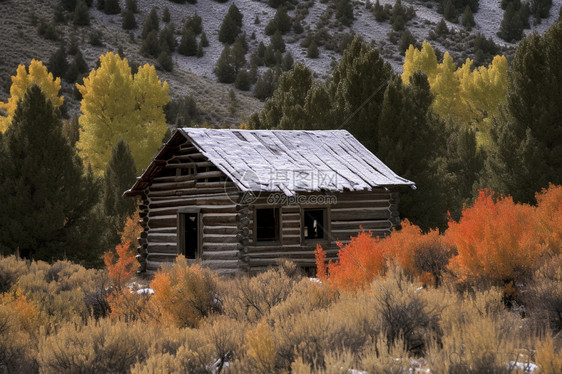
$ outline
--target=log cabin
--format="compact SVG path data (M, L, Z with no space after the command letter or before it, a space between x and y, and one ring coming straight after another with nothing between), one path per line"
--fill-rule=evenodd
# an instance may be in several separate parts
M162 265L173 261L180 254L222 273L255 273L275 265L279 258L288 258L307 271L315 266L315 249L318 243L326 250L328 258L337 259L338 243L345 243L362 230L372 231L374 236L388 234L400 221L398 212L399 190L407 186L415 188L414 183L397 175L345 130L252 130L181 128L177 129L124 196L139 196L140 223L143 227L138 256L142 271L154 272Z

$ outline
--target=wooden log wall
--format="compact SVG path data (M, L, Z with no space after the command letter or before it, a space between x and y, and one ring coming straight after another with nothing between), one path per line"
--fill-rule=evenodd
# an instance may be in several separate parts
M248 253L245 258L252 273L262 271L276 264L278 258L285 258L290 259L302 267L311 268L315 266L315 260L314 251L318 242L326 251L328 259L336 259L339 248L337 242L348 243L351 236L355 236L362 230L371 231L374 236L383 236L389 234L394 226L399 223L398 202L398 193L381 190L366 192L351 192L335 193L336 203L332 205L324 205L330 212L326 215L330 221L326 226L329 231L328 236L325 240L311 241L304 241L301 236L302 209L309 208L320 208L322 205L299 205L280 206L281 227L279 244L255 242L253 235L250 236L248 246L244 250ZM251 213L249 217L252 222L248 225L252 227L256 208L272 206L267 204L268 195L262 194L258 200L249 208Z
M237 203L240 194L234 183L226 181L226 176L221 172L190 144L187 142L179 146L171 158L163 162L163 168L153 180L142 196L141 213L141 223L144 229L140 239L139 260L146 271L153 272L163 265L174 261L178 254L178 209L188 207L199 207L201 216L201 259L204 265L222 272L232 273L241 271L245 268L240 258L239 229L241 208Z

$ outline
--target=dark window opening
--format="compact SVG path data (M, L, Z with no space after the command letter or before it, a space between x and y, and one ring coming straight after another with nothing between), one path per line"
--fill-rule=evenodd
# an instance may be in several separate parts
M173 176L177 176L177 169L173 168L166 168L166 167L160 172L159 176L164 177Z
M207 167L197 167L196 169L197 173L203 173L207 171Z
M280 225L279 216L279 208L268 208L266 209L256 209L256 213L255 217L256 221L256 241L279 241L279 223Z
M304 239L325 239L325 228L324 223L325 209L304 209L303 235Z
M186 168L179 169L181 170L181 174L179 175L185 176L192 175L193 173L192 168L188 167Z
M183 216L183 251L186 258L191 259L197 259L198 249L198 213L184 213Z

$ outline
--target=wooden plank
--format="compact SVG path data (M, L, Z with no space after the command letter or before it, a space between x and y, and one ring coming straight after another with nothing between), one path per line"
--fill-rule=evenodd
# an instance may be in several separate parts
M375 220L388 219L390 216L390 212L387 210L381 210L365 208L366 209L332 209L330 213L332 221L346 221L369 220Z
M362 226L364 230L389 229L393 226L389 220L374 220L352 221L333 221L332 219L331 225L332 231L337 230L358 230Z

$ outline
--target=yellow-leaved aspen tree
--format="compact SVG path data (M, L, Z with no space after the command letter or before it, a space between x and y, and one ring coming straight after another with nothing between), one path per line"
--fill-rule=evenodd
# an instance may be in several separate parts
M96 173L101 174L110 158L113 145L121 138L129 144L138 172L146 167L160 146L167 128L163 108L170 100L168 83L160 81L153 66L146 64L138 69L137 73L133 75L127 59L123 58L116 54L110 52L100 57L100 67L91 71L90 75L85 78L82 85L77 84L77 88L82 95L81 108L82 114L80 118L81 132L77 146L84 161L90 164Z

